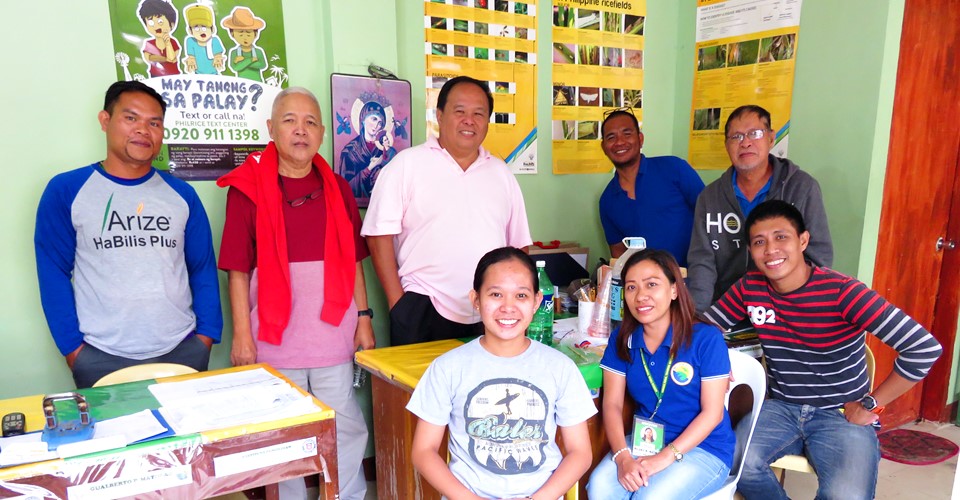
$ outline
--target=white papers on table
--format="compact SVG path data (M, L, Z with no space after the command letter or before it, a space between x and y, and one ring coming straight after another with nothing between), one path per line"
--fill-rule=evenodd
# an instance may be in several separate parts
M62 444L57 447L56 453L59 458L68 458L81 455L125 447L127 443L122 434L99 438L94 438L70 443Z
M70 457L109 449L120 448L132 443L160 434L167 431L150 410L145 410L134 414L96 422L93 439L60 445L55 451L49 451L47 443L42 440L42 432L37 432L0 439L0 467Z
M285 381L262 369L252 370L205 377L183 381L151 385L149 389L161 404L160 413L178 435L253 423L282 419L322 411L313 402L312 398L305 396Z
M0 467L6 467L19 464L51 460L58 458L56 451L48 451L47 443L42 441L40 431L26 434L4 438L0 438Z
M147 387L162 406L185 399L221 392L227 392L237 389L241 390L250 387L259 387L267 385L284 385L290 387L285 381L271 374L262 368L247 370L232 373L213 375L177 382L171 382L151 385Z
M124 445L147 439L167 431L167 430L150 410L143 411L133 414L96 422L95 427L94 438L96 439L120 436L123 440Z

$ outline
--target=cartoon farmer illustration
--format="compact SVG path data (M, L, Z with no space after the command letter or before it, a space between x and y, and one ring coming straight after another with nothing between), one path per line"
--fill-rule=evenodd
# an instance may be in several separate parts
M186 45L184 63L184 68L187 73L208 74L219 74L225 69L225 52L222 42L215 34L214 13L211 7L200 4L194 4L184 8L184 16L187 23L187 31L191 36L186 39Z
M146 31L153 38L144 40L142 47L142 53L144 61L148 66L149 76L155 77L180 74L177 58L181 48L177 40L171 34L176 28L178 12L168 0L142 0L138 10L138 15Z
M263 50L255 44L266 23L255 15L248 7L239 6L234 8L230 15L221 21L221 26L229 31L229 35L237 45L228 51L227 65L238 77L263 82L262 74L268 63Z

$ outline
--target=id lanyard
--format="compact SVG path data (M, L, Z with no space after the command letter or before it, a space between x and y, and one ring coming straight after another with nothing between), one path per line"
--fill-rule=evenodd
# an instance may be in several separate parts
M662 383L660 389L658 390L647 365L643 351L641 347L640 352L641 360L648 380L657 398L657 403L653 412L649 418L652 421L658 410L662 402L669 375L669 373L674 357L672 353L670 356L663 377Z

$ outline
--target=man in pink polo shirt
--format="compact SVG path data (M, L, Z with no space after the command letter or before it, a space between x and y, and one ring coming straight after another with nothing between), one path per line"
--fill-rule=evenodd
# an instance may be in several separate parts
M361 232L367 239L375 270L384 288L390 310L392 346L478 335L479 316L468 299L473 272L481 256L490 250L507 245L521 248L531 244L524 202L518 183L504 162L481 147L493 109L493 99L486 83L463 75L447 81L439 93L437 104L438 138L429 137L425 143L402 151L382 170L372 195Z

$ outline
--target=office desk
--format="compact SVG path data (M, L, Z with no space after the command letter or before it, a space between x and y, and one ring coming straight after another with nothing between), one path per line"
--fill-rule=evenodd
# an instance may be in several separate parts
M276 482L317 473L322 473L321 498L338 499L336 434L333 410L313 398L320 411L312 414L160 439L103 452L0 469L0 497L59 498L66 499L135 497L139 499L199 499L267 485L268 497L277 495ZM160 407L147 388L152 383L164 383L261 368L297 387L268 365L261 364L140 382L80 390L89 401L94 419L100 420ZM0 413L19 411L25 413L28 433L42 429L44 421L41 408L42 395L0 401Z
M435 358L464 343L458 340L444 340L411 345L383 348L357 352L356 362L373 374L372 382L373 410L378 497L382 499L440 499L440 494L417 474L410 459L413 436L418 418L405 409L414 389L428 366ZM603 458L608 448L599 414L590 418L587 422L593 453L593 459L591 467L580 482L580 491L583 496L586 479L595 465ZM598 390L602 380L599 365L594 364L580 367L588 386L592 390ZM444 438L440 453L445 457L447 439ZM600 399L595 397L594 402L599 407ZM559 431L557 437L562 449Z

